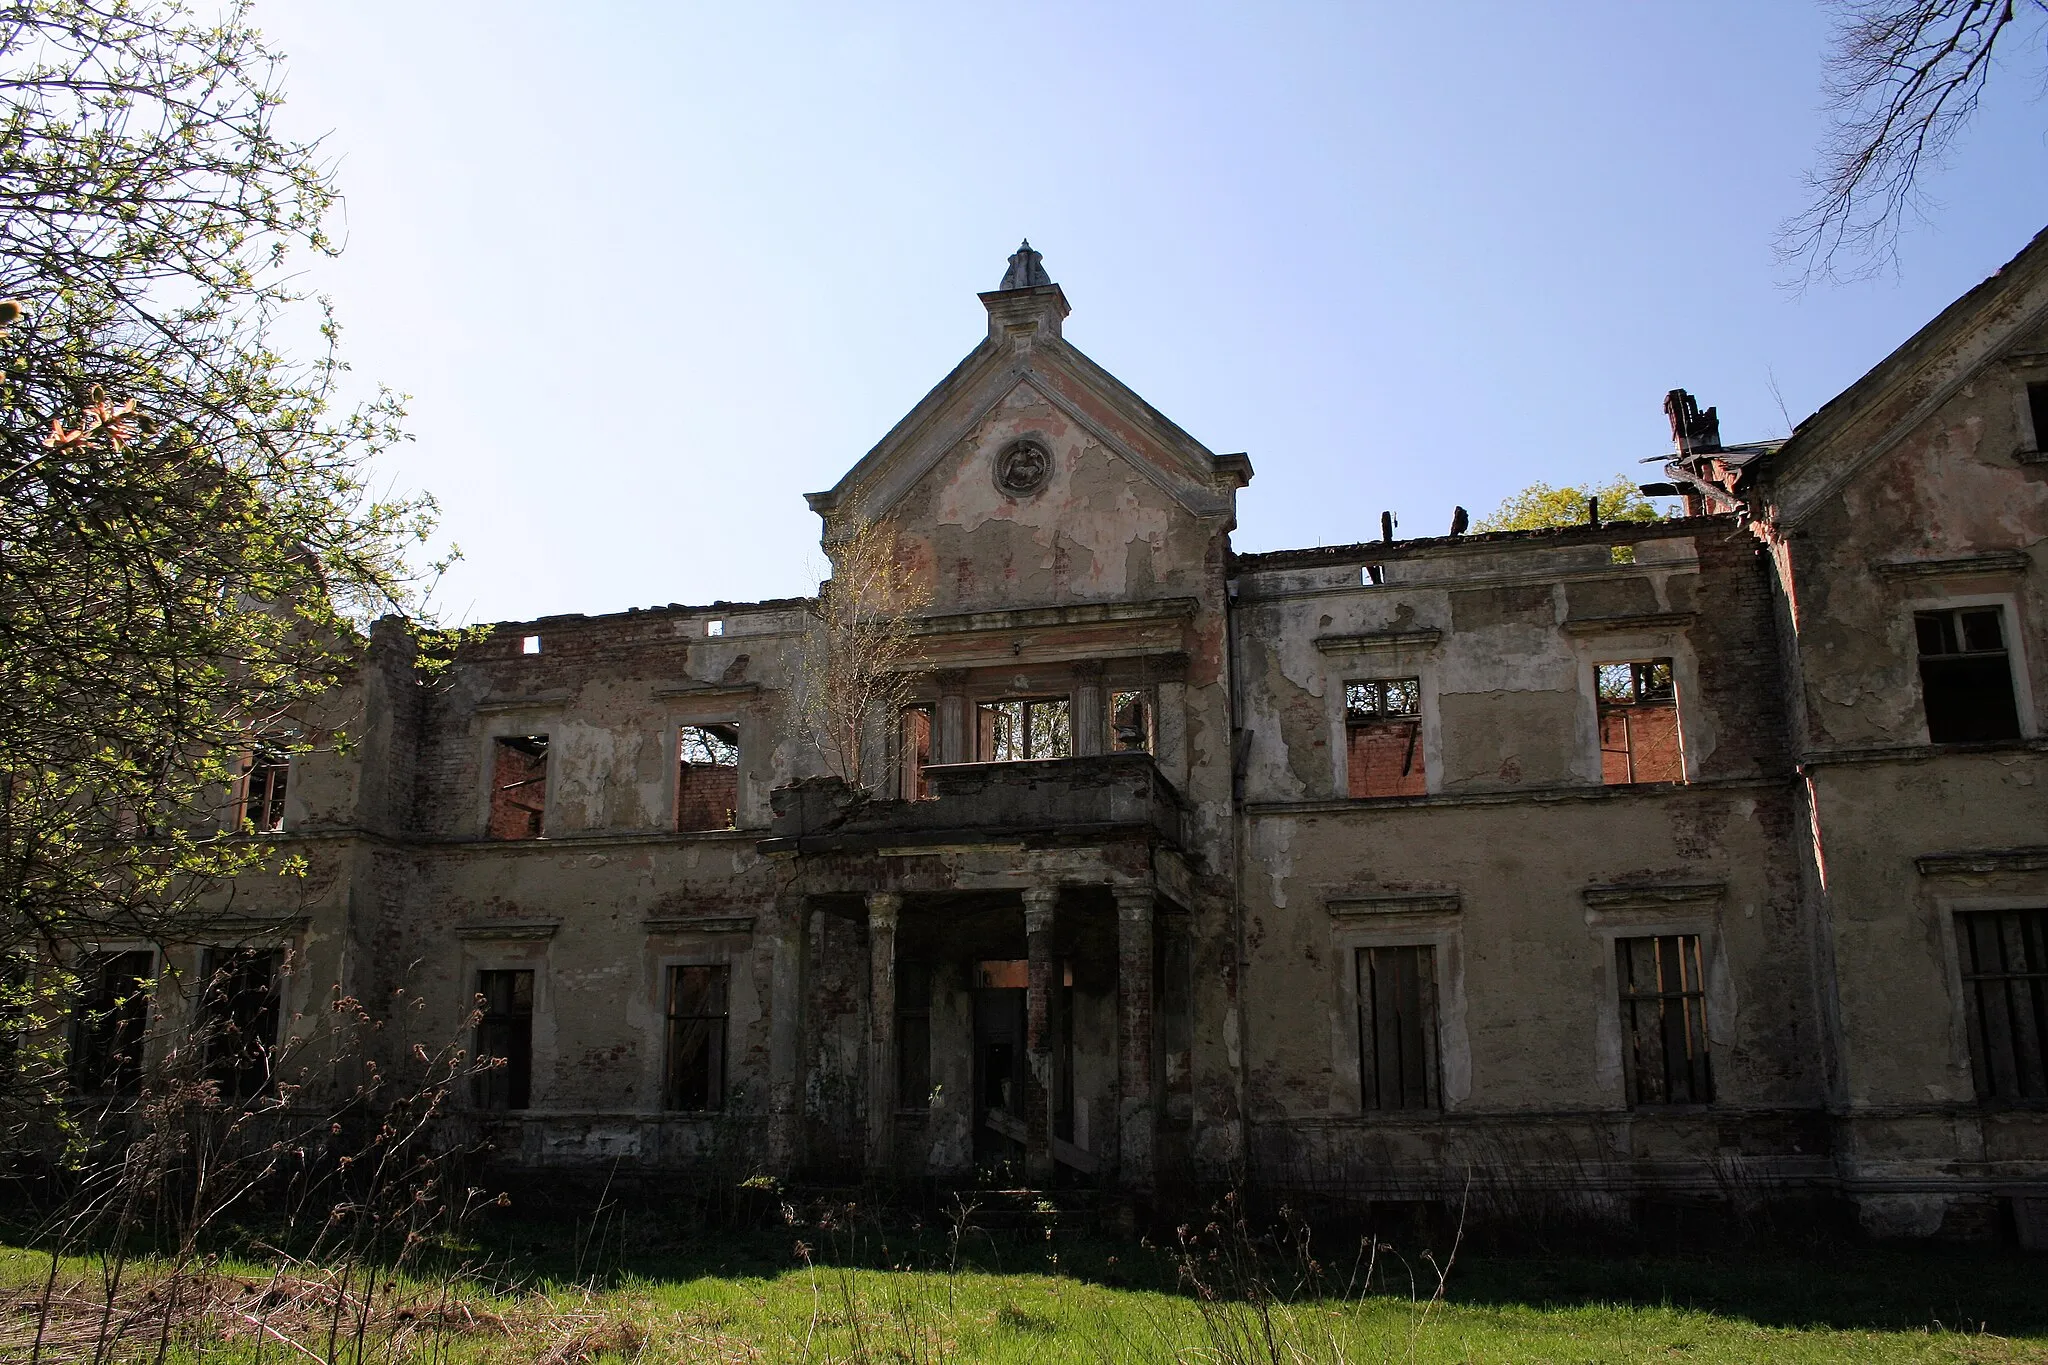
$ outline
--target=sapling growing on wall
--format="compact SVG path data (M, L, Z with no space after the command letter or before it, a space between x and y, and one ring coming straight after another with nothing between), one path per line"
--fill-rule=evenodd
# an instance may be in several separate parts
M799 745L813 751L827 772L855 786L863 785L864 758L902 708L915 699L916 621L934 599L931 580L913 549L890 519L868 516L858 507L843 512L827 530L825 545L833 571L810 608L812 619L798 672L790 713L792 730Z

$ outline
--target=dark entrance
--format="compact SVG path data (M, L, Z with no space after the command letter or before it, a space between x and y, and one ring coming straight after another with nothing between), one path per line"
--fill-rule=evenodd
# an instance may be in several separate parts
M1022 1161L1026 1070L1026 992L1022 984L1010 985L1011 967L1022 969L1024 963L980 963L974 991L974 1152L977 1163L985 1166Z

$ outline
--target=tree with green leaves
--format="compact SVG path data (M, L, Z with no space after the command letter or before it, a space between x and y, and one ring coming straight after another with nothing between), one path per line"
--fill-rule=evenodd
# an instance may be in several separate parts
M1545 529L1586 524L1589 520L1589 502L1597 498L1600 521L1659 521L1663 515L1649 499L1640 493L1634 479L1618 474L1604 484L1555 488L1541 480L1508 497L1490 514L1477 520L1471 529L1481 532Z
M0 5L0 589L0 959L3 1098L47 1099L31 1055L77 948L107 938L178 942L224 879L263 868L290 873L238 820L233 791L248 753L347 742L315 704L354 670L369 618L418 606L422 580L410 556L431 525L430 499L373 495L369 462L403 436L397 396L344 404L334 318L291 284L293 254L333 254L323 223L337 196L318 145L278 131L279 63L239 4L204 22L177 0L18 0ZM299 320L317 355L292 360L278 335Z

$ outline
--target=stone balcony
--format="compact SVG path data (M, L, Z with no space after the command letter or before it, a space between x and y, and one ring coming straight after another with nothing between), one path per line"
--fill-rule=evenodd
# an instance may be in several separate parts
M770 836L760 844L762 853L818 853L889 847L1021 842L1083 844L1139 840L1177 849L1182 846L1185 803L1147 753L1112 754L1015 762L933 765L925 769L930 800L880 800L835 778L812 778L773 791Z

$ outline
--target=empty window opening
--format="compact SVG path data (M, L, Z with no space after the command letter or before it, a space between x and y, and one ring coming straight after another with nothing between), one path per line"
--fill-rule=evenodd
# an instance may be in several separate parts
M476 1105L486 1110L523 1110L529 1106L531 1095L533 1018L535 997L535 973L532 969L480 970L477 980L476 1056L485 1066L475 1080Z
M667 1110L708 1111L723 1107L728 1013L728 967L677 965L668 969L666 1016L667 1022L667 1071L664 1102Z
M89 955L76 968L82 995L72 1024L71 1077L75 1089L88 1094L134 1094L140 1088L154 964L153 953L143 950Z
M207 977L199 1013L207 1077L217 1082L225 1099L242 1100L262 1093L269 1087L278 1034L280 953L254 949L213 950L207 954Z
M1063 697L1047 699L1015 699L984 703L979 706L979 755L984 762L1006 762L1070 757L1072 749L1070 700Z
M1956 922L1967 1028L1976 1092L1980 1099L1999 1101L2048 1100L2048 908L1957 913Z
M679 767L676 829L683 831L736 829L739 762L738 726L730 724L680 726L679 735Z
M542 651L542 644L540 635L529 635L522 638L522 653L528 655L539 655Z
M1191 936L1183 929L1173 926L1156 939L1156 1021L1159 1073L1155 1080L1163 1102L1164 1117L1171 1122L1188 1123L1193 1119L1192 1051L1193 1047L1193 986Z
M1153 730L1153 709L1148 694L1141 691L1119 691L1111 693L1110 736L1112 752L1152 752L1154 743Z
M284 806L290 767L289 753L281 747L263 745L251 752L246 759L241 780L239 823L245 823L257 833L280 833L284 827Z
M896 1104L898 1108L924 1110L932 1104L931 1058L931 1001L932 971L929 964L899 961L896 966Z
M1692 934L1617 939L1616 946L1627 1095L1629 1105L1705 1104L1714 1098L1706 1023L1700 936Z
M495 742L488 838L510 840L542 838L547 786L548 736L542 735L501 737Z
M1384 565L1375 563L1364 565L1361 574L1361 583L1365 586L1380 586L1384 584L1385 578Z
M705 632L708 637L722 637L725 632L725 621L721 619L707 620L705 627Z
M1924 708L1931 743L2008 740L2021 737L2009 657L2003 637L2001 608L1994 606L1915 613L1915 620Z
M1607 785L1684 781L1684 769L1672 663L1668 658L1643 661L1607 663L1596 665L1602 780Z
M1418 678L1346 682L1346 753L1348 795L1357 798L1420 795L1426 792L1426 772L1421 746L1421 691Z
M1356 962L1359 1011L1362 1103L1365 1110L1435 1109L1439 1104L1434 948L1428 945L1360 948Z
M925 800L931 797L926 771L932 760L933 713L929 705L920 704L904 708L899 717L898 752L899 759L898 788L899 798L907 800Z
M0 951L0 1089L20 1080L23 1045L34 1031L39 1031L43 1024L33 987L37 965L36 959L22 946Z
M1619 566L1631 566L1636 564L1636 548L1631 545L1618 545L1610 548L1610 563Z
M2026 388L2034 440L2034 450L2040 451L2048 448L2048 383L2029 383Z

